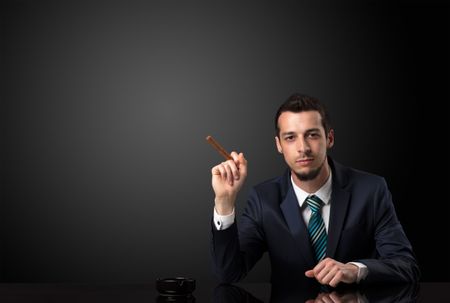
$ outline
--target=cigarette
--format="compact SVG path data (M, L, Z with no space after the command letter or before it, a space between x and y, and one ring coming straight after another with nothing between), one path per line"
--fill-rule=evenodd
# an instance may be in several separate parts
M229 153L211 136L207 136L206 138L207 142L213 146L226 160L233 160L233 159Z

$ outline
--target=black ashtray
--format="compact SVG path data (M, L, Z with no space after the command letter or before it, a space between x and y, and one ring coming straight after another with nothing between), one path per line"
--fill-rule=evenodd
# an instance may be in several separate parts
M180 277L173 278L156 278L156 288L160 295L165 296L189 296L195 289L195 280L190 278Z

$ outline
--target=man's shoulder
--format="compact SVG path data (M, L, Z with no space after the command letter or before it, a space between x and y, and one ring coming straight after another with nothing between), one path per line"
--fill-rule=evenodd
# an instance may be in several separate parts
M282 175L278 176L268 179L253 186L253 191L257 192L259 195L268 196L274 195L279 195L283 192L286 192L289 185L287 181L289 176L288 172L286 172Z
M349 185L362 184L369 184L372 186L386 186L385 178L379 175L352 167L342 165L336 162L334 164L336 177L341 181L346 180Z
M263 181L254 185L254 188L263 188L267 187L280 186L286 179L287 178L286 173L285 174L270 178Z
M354 168L349 168L349 174L352 178L362 180L373 182L381 182L385 179L382 176L369 172Z

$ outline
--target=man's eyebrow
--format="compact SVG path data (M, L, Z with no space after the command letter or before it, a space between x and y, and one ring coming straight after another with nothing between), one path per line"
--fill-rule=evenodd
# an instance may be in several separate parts
M311 128L313 129L309 129L304 133L318 132L320 132L320 128Z
M295 135L295 132L291 131L287 132L282 132L281 134L282 136Z

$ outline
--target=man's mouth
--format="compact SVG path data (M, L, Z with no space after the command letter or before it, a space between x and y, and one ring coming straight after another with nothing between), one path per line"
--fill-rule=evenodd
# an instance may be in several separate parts
M310 163L315 159L312 158L307 158L303 159L297 159L295 162L301 165L306 165Z

